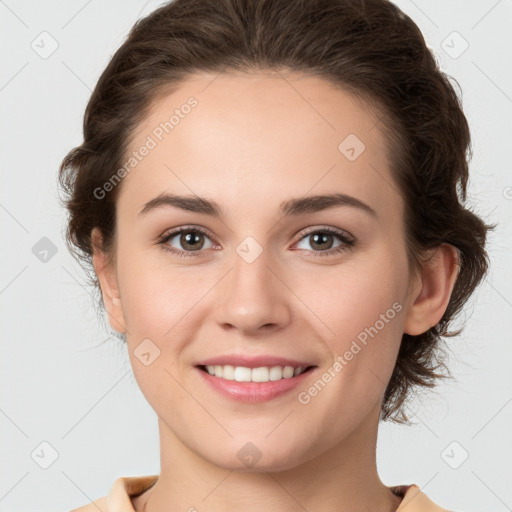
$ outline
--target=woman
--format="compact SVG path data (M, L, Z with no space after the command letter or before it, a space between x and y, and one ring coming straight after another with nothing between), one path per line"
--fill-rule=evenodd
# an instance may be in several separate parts
M175 0L138 21L101 76L89 102L84 118L84 142L66 156L59 171L69 213L68 240L70 248L93 272L93 280L112 327L124 336L137 384L159 417L161 474L116 479L108 496L78 508L77 512L104 511L214 510L342 511L365 510L421 512L443 511L415 483L385 487L376 470L376 445L379 420L406 423L405 405L415 387L431 387L442 377L441 337L456 335L448 327L488 271L485 239L490 226L464 207L468 174L469 127L453 87L438 67L415 23L388 0L221 0Z

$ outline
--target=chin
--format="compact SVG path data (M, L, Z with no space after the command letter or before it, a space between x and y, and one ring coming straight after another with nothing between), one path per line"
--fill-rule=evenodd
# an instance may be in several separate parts
M254 442L248 441L246 436L243 441L233 441L234 447L222 447L220 453L211 454L211 456L205 456L210 462L218 467L228 470L243 473L268 472L275 472L288 470L293 468L300 464L304 454L300 452L300 443L296 446L292 446L284 447L282 443L276 438L277 443L262 439L258 437Z

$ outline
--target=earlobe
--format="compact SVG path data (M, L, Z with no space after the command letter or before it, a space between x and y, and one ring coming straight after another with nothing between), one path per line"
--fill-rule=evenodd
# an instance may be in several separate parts
M445 243L437 248L424 267L419 285L412 292L410 299L410 305L408 310L404 327L404 333L411 335L417 335L422 334L439 322L446 311L458 274L460 257L458 249L450 244Z
M121 305L121 299L118 286L116 273L105 252L103 251L102 236L99 228L95 227L91 233L91 237L93 248L93 254L92 261L95 272L100 284L103 301L107 313L110 326L119 333L126 333L125 322L123 312Z

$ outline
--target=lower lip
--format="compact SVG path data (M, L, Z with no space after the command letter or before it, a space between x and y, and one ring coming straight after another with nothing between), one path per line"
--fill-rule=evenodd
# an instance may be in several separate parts
M277 381L272 381L260 383L254 382L241 382L220 378L212 375L198 367L196 368L205 380L213 389L230 398L239 401L251 403L258 403L273 399L286 393L304 382L316 367L312 367L307 371L291 378L281 379Z

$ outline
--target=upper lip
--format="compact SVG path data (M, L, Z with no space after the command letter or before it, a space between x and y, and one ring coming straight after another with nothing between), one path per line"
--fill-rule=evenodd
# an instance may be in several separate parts
M198 366L217 365L229 365L251 368L279 366L284 366L301 367L305 368L309 366L313 366L312 363L298 360L269 355L252 356L236 355L222 355L210 358L197 363Z

